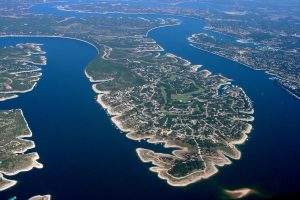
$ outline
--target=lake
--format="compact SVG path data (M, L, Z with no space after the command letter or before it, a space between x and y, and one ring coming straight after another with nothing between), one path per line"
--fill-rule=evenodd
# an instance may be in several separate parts
M172 187L148 170L150 165L141 162L136 154L135 148L147 145L129 140L113 126L105 111L95 101L96 94L91 89L91 84L84 74L85 67L97 53L93 47L85 43L75 40L56 38L0 38L0 45L5 46L25 42L44 43L43 50L47 51L48 64L42 67L43 75L37 86L32 92L21 94L19 98L0 103L0 109L22 108L33 134L33 138L37 147L32 151L37 151L40 156L40 162L44 164L44 168L40 170L35 169L29 172L22 173L14 177L19 182L15 187L0 193L0 199L7 199L13 196L23 199L39 194L51 194L54 199L196 199L211 199L220 198L222 189L238 189L242 187L250 187L256 189L264 196L288 193L300 190L300 172L296 169L300 168L299 128L300 106L300 101L275 84L264 71L255 71L235 62L191 47L186 38L192 34L202 31L204 23L198 20L179 17L184 22L179 26L159 28L150 32L148 36L154 39L168 52L189 60L194 64L204 64L203 69L207 69L216 74L220 73L229 78L233 79L233 84L241 86L253 101L255 112L254 130L245 144L240 146L242 158L228 166L220 168L219 173L210 178L183 188ZM39 11L44 10L50 12L50 4L33 8ZM146 17L162 17L153 15L138 15ZM65 12L55 11L61 15ZM85 14L73 14L77 16Z

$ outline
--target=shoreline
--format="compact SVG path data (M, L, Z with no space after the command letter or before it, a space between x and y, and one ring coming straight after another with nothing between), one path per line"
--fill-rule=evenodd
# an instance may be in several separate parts
M186 176L177 178L167 173L168 169L156 161L157 157L164 154L155 153L152 151L147 149L139 148L136 149L136 153L142 162L151 162L154 166L150 167L150 171L157 173L159 178L166 180L169 185L182 187L199 181L199 180L208 178L212 176L218 172L218 167L220 167L232 163L229 158L237 160L241 158L241 153L235 146L232 151L226 152L221 150L216 152L219 154L216 158L212 157L206 157L206 166L204 170L200 170L194 171ZM127 138L138 141L142 139L147 139L147 143L152 143L154 144L163 142L165 148L180 148L172 151L172 155L167 154L165 155L171 156L180 157L180 152L185 152L186 150L179 146L173 145L165 141L159 141L155 139L155 136L150 136L136 137L133 129L126 129L118 119L118 117L122 115L122 113L116 113L112 111L112 107L106 103L102 99L103 95L109 94L109 91L101 91L96 88L98 84L104 81L110 81L108 80L102 80L96 81L86 72L87 77L91 80L96 82L92 86L93 90L97 95L97 101L100 105L108 114L112 122L121 132L125 133ZM247 128L242 131L243 135L239 140L233 141L229 144L236 145L240 145L244 143L252 129L252 125L247 123ZM148 152L152 152L155 156L149 158L145 158L143 154L144 151ZM253 121L255 117L244 120L245 119L235 119L242 121ZM174 57L176 59L181 59L175 55L171 54L166 56ZM208 75L209 77L210 73L207 69L203 71ZM184 61L189 63L188 59ZM250 111L254 112L254 108ZM202 65L198 65L197 68Z
M120 113L116 113L112 112L111 107L103 102L101 98L107 92L103 91L100 91L96 89L96 84L105 81L109 81L107 80L96 80L90 75L88 73L85 67L85 74L87 78L88 78L90 82L95 83L92 87L94 91L98 94L97 101L101 106L104 110L105 109L110 116L112 122L121 132L125 132L126 133L126 137L132 139L136 140L140 140L139 138L135 138L130 135L130 129L124 129L124 128L117 118L120 116ZM210 165L206 170L210 172L205 174L205 176L198 176L193 180L189 182L182 185L183 186L196 182L201 179L203 178L207 178L218 172L218 170L215 165L220 166L231 163L229 159L224 156L223 162L218 162L214 164L209 163L211 164ZM97 51L99 56L100 55L100 51L99 50L96 46L91 43L84 40L75 38L62 36L40 35L8 35L4 36L0 36L1 37L45 37L54 38L71 39L76 40L87 43L94 47ZM148 37L148 34L153 30L161 28L168 26L176 26L181 24L182 23L171 25L167 25L163 26L155 27L147 31L146 37ZM159 177L163 179L167 179L167 182L171 185L177 185L169 181L169 179L161 175L160 171L157 171ZM152 171L156 171L155 169L157 169L157 167L151 167L150 170ZM207 70L204 71L207 72L207 77L211 73ZM187 175L190 176L198 173L196 172L191 173L193 174ZM229 157L236 158L236 156L235 156L231 156ZM220 154L224 155L224 152ZM155 50L155 51L159 52L160 51ZM182 17L184 16L180 16L178 17ZM173 55L176 57L178 56Z
M205 19L205 18L198 17L194 17L187 15L168 14L160 13L151 13L139 12L135 13L119 12L106 12L86 11L82 11L78 10L66 9L64 7L58 8L59 6L54 7L58 10L65 12L85 13L90 14L98 14L102 15L113 14L135 15L157 15L168 16L179 17L197 20L197 21L202 22L206 22L204 23L209 24ZM269 74L267 70L263 69L257 69L252 67L248 65L235 60L224 56L224 55L219 54L206 50L200 48L195 46L196 43L190 41L190 37L187 37L188 41L191 42L191 46L197 49L211 53L217 56L224 57L222 58L228 59L234 62L236 62L246 67L256 71L263 71L267 74ZM181 25L182 21L181 20L178 24L172 25L168 25L156 27L149 30L147 32L145 36L148 37L149 33L153 30L165 27ZM295 97L300 100L300 97L288 90L284 88L286 91ZM218 31L212 30L208 30L210 31L221 34L226 36L233 37L231 36L226 34ZM191 36L196 35L199 33L196 33ZM202 28L205 29L205 26Z
M1 96L0 101L5 101L11 99L17 98L19 96L15 94L7 97L2 97Z
M201 16L191 16L187 14L180 14L162 13L158 13L152 12L147 13L143 12L135 12L137 13L131 12L126 12L118 11L120 12L115 11L105 12L89 11L85 11L77 10L67 9L63 7L57 8L60 6L56 6L55 8L60 11L67 12L81 13L92 14L107 15L112 14L116 14L133 15L157 15L167 17L173 17L186 18L195 20L200 21L207 23L207 20L204 18L199 17ZM218 32L216 31L210 30L213 32ZM50 1L49 3L51 3Z
M4 191L16 185L17 183L17 181L15 180L6 179L3 175L4 174L0 173L0 180L2 180L1 183L3 180L4 184L1 188L0 186L0 192Z
M109 114L114 115L116 115L111 117L111 121L122 131L125 132L130 131L123 128L121 122L119 122L117 118L120 114L121 113L113 113L110 106L101 101L101 97L105 94L105 92L97 90L95 84L93 86L94 91L99 94L98 95L97 102L105 109L106 109ZM210 164L207 168L207 173L202 176L198 176L195 174L200 173L197 171L192 173L184 177L184 178L189 177L195 175L196 175L196 177L192 182L189 182L184 185L180 186L185 186L191 183L197 182L198 181L203 178L207 178L213 175L218 172L218 169L212 164ZM173 184L174 186L177 185L169 181L169 179L164 177L156 166L150 168L151 171L153 171L157 172L159 177L163 179L166 179L169 184L171 185ZM98 48L97 48L93 45L90 43L80 39L66 37L60 36L48 36L50 37L68 39L72 39L77 40L88 43L89 44L95 47L98 52L98 54L100 54ZM180 24L175 24L177 25L168 25L164 26L156 27L151 30L148 31L146 36L148 37L148 33L156 29L168 26L175 26ZM88 74L85 69L85 74L90 81L93 82L99 82L95 80L90 76ZM229 163L228 159L226 159L222 161L224 162L222 163L218 163L219 167ZM26 37L48 37L46 36L23 36ZM12 37L10 36L5 36L8 37ZM18 35L15 37L19 37ZM99 102L98 98L100 98ZM175 152L176 150L172 151Z
M16 170L16 171L8 173L6 172L0 171L0 174L4 174L6 176L14 176L22 172L26 172L30 171L35 168L40 169L44 168L43 167L43 164L42 164L37 161L40 157L39 156L36 152L32 152L34 153L30 153L26 155L32 155L31 160L32 164L24 168Z
M191 42L191 44L189 44L191 47L192 45L192 47L205 52L213 54L217 56L220 56L221 57L237 63L244 66L245 67L252 70L257 71L262 71L267 72L263 69L256 69L248 65L235 60L224 56L224 55L209 51L210 50L206 50L196 46L193 44L198 44L196 43Z
M241 137L239 140L238 140L230 142L230 144L237 145L241 145L245 143L247 139L249 134L251 133L253 129L253 125L252 124L248 124L247 122L247 128L241 132L243 133L242 139ZM241 154L240 154L238 159L242 158L241 157Z
M37 83L38 82L35 82L30 89L25 90L21 91L16 90L14 91L0 92L0 94L11 94L13 95L6 98L5 97L1 98L0 97L0 102L3 101L5 101L11 99L17 98L19 95L17 94L23 94L29 92L30 92L36 87ZM34 77L35 76L31 77L34 78Z
M146 37L150 37L148 36L151 31L161 28L167 27L178 26L182 24L182 22L177 22L179 23L176 23L172 25L163 25L149 29L145 35Z
M13 187L18 181L7 179L3 177L6 176L14 176L22 172L25 172L30 171L34 168L41 169L43 168L43 164L39 163L38 161L40 157L39 156L37 152L32 152L25 155L30 156L31 160L31 163L27 166L16 170L11 172L7 172L0 170L0 179L1 177L6 181L13 181L13 182L5 187L5 189L2 189L1 187L0 191L3 191L10 188L11 187ZM11 153L18 154L23 154L29 150L34 148L36 147L34 142L31 140L27 140L23 138L27 138L32 137L33 134L32 133L31 129L30 129L23 112L21 109L13 109L8 111L14 111L12 110L18 111L20 112L23 119L26 125L27 131L28 129L28 134L19 135L15 138L24 141L30 142L30 145L18 151L14 151Z
M286 91L291 95L297 99L300 100L300 96L298 96L290 91L290 90L281 85L282 84L277 83L282 89Z
M154 166L150 167L150 171L157 173L159 178L167 181L168 184L172 186L184 187L190 184L198 182L202 179L206 179L212 176L218 172L218 168L232 163L229 158L236 160L241 159L241 152L234 147L233 152L217 151L221 158L216 159L212 158L207 161L207 166L205 170L201 170L195 171L183 177L176 178L167 173L168 169L164 168L158 163L153 159L147 159L142 155L141 151L149 151L154 153L152 154L160 155L159 153L155 153L150 150L141 148L137 148L136 152L141 161L145 163L151 162ZM113 124L118 129L122 132L125 133L127 138L138 141L142 139L147 139L148 142L154 144L159 143L162 141L157 141L152 137L138 138L133 136L134 130L130 129L125 129L122 124L117 118L122 115L120 113L116 113L112 111L110 106L102 101L102 96L109 93L108 91L101 91L96 88L97 84L96 82L92 87L94 91L97 95L97 101L102 108L106 110ZM247 128L242 131L243 137L238 140L231 142L232 145L241 145L245 143L249 133L252 131L253 127L252 125L247 123ZM179 150L173 150L171 156L177 156L180 151L186 151L182 147L168 144L166 141L163 146L166 148L179 148ZM242 119L236 119L242 121Z
M150 171L157 173L159 178L163 180L166 180L169 185L177 187L184 187L197 182L203 179L205 179L209 178L214 175L219 171L217 167L217 166L221 167L232 163L224 154L223 152L219 152L217 153L224 155L221 157L223 157L222 161L218 160L215 163L213 159L207 162L207 166L206 166L205 170L197 170L185 176L181 177L175 177L171 175L167 172L169 168L164 168L164 166L157 162L156 159L146 158L143 154L145 151L149 153L152 153L158 156L161 155L165 155L160 153L156 153L151 150L146 149L142 148L138 148L137 147L136 152L141 161L145 163L151 163L155 166L150 167ZM174 150L175 152L179 150ZM175 155L170 155L173 156Z
M98 102L102 108L106 110L109 116L111 121L116 127L118 129L126 134L134 130L130 129L125 129L122 124L118 119L116 119L122 115L122 113L117 113L112 111L110 106L103 101L102 99L103 95L107 94L110 92L100 91L96 88L96 85L98 84L94 84L93 87L94 92L97 93L97 97L96 102Z
M198 70L202 67L204 66L200 64L196 65L193 65L190 70L192 72L198 72Z
M23 34L25 35L21 34L11 34L9 35L0 35L0 38L9 37L15 37L19 38L17 37L24 38L28 37L31 38L56 38L67 39L79 41L83 42L90 45L96 49L97 51L98 56L100 53L100 51L96 45L92 44L93 43L87 41L83 39L76 38L60 35L29 35Z
M276 77L279 75L274 74L266 69L257 69L251 66L240 62L231 58L224 56L224 55L209 51L210 50L206 50L196 46L194 45L198 43L193 42L188 39L188 41L191 43L188 45L192 46L192 47L200 50L206 52L213 54L217 56L219 56L225 59L227 59L233 62L235 62L249 69L256 71L263 71L265 74L270 76L269 79L273 78L277 78L281 79L280 77ZM296 99L300 100L300 97L295 94L281 85L282 84L276 83L291 95L295 97Z
M143 151L149 152L157 156L162 155L171 157L180 154L180 151L186 151L181 147L174 145L170 145L166 142L163 147L170 148L179 148L179 150L173 150L172 155L160 153L156 153L151 150L142 148L136 148L136 152L139 158L145 163L151 163L155 166L150 167L150 171L157 173L159 178L166 180L169 185L182 187L191 184L195 183L201 180L201 179L205 179L209 178L214 175L219 171L217 167L222 167L230 164L233 162L229 158L236 160L238 160L241 158L241 154L239 150L234 147L233 152L226 152L222 150L217 151L220 157L216 159L213 157L206 157L209 161L206 161L206 166L205 170L197 170L185 176L177 178L167 173L168 168L164 168L164 166L158 163L156 158L150 159L152 158L147 158L143 155ZM245 140L244 137L248 138L247 134L243 134L245 135L239 141L244 141L236 145L244 144ZM247 128L244 132L250 133L252 129L252 126ZM150 143L157 144L153 139ZM151 156L154 157L156 156Z
M30 198L27 200L51 200L51 195L49 194L45 195L37 195Z
M33 48L38 51L37 53L31 52L27 52L29 53L25 56L28 57L32 55L41 55L39 56L41 59L41 63L38 63L30 60L22 59L18 61L20 61L25 65L31 64L34 65L32 70L28 70L13 72L9 74L11 74L17 76L20 74L29 74L35 72L37 73L32 75L31 75L25 78L30 79L34 79L28 82L34 83L33 84L30 89L24 90L17 90L5 91L1 91L0 94L7 94L11 96L0 98L0 101L5 101L11 99L13 99L19 97L19 94L23 94L32 91L37 85L37 83L42 75L43 74L39 71L43 71L41 70L43 69L37 66L43 66L47 65L47 60L46 56L43 55L47 53L44 51L42 51L40 47L43 44L31 43L20 43L15 46L17 47L21 45L27 44L29 45Z
M243 188L235 190L230 190L224 189L224 192L229 198L234 199L240 199L245 197L251 194L255 194L258 193L254 190L249 188Z
M172 58L175 58L177 61L178 63L178 59L180 59L185 63L182 65L187 66L198 66L196 65L192 65L192 63L186 59L183 58L179 56L177 56L171 53L165 53L165 56ZM201 65L200 63L199 65Z

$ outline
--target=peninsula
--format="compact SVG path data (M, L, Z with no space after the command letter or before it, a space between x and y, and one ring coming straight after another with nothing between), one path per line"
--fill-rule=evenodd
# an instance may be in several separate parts
M46 57L44 56L45 52L41 50L41 45L37 44L28 43L26 44L18 44L15 46L11 46L0 48L0 101L4 101L8 99L17 98L18 94L28 92L32 90L35 86L39 78L42 74L39 71L42 69L36 65L46 65Z
M44 166L38 162L39 157L36 152L30 153L25 153L26 151L35 147L34 142L24 139L32 136L32 134L29 128L21 110L17 109L18 110L4 110L0 111L0 127L1 139L0 146L1 144L0 157L0 191L10 188L18 182L11 180L5 179L2 175L12 176L22 172L31 170L33 168L41 168Z
M252 114L253 110L251 102L242 89L238 87L230 85L230 80L220 75L212 75L206 70L195 72L191 69L196 68L187 61L170 54L161 55L157 52L149 51L143 47L144 51L139 51L134 48L129 50L120 48L116 49L112 47L105 50L103 54L93 61L87 68L87 74L94 80L99 80L92 88L99 94L97 100L111 115L113 123L131 139L136 140L146 139L149 143L162 144L166 148L175 148L172 154L160 153L149 149L137 148L137 154L143 162L151 162L154 166L149 169L157 173L161 179L166 179L169 184L175 186L184 186L211 176L217 172L216 166L223 166L232 162L227 158L240 159L240 151L236 148L236 144L242 144L246 139L252 128L248 122L253 120ZM140 42L139 46L144 45Z
M26 151L35 147L34 142L24 138L32 137L32 133L28 125L21 109L15 109L13 110L0 110L0 159L0 192L15 185L18 181L6 179L3 175L8 176L12 176L22 172L31 170L33 168L41 168L44 166L38 162L39 157L36 152L26 153ZM34 65L45 65L46 61L45 52L41 50L40 44L25 43L27 44L18 44L15 46L9 46L0 49L0 100L3 101L17 97L18 94L27 92L32 90L41 75L40 71L41 69Z
M217 168L231 163L231 159L239 159L241 154L236 145L244 143L252 128L250 122L254 119L252 115L254 111L251 100L240 87L231 85L231 80L219 74L215 75L205 69L198 71L200 65L193 65L188 61L171 54L160 54L164 49L157 44L155 40L147 37L147 33L154 28L165 26L174 26L180 24L180 20L168 17L160 18L146 18L126 16L114 17L103 15L96 15L77 18L66 18L61 16L43 15L37 16L25 15L16 19L4 19L3 23L6 29L3 35L28 35L75 38L88 42L97 48L99 54L87 67L85 73L93 84L93 88L97 94L97 102L106 109L114 124L132 140L142 140L169 148L175 149L172 153L158 152L154 149L147 149L142 146L136 150L137 154L143 162L150 162L154 165L149 169L173 186L184 186L209 177L218 172ZM13 22L18 26L8 26Z

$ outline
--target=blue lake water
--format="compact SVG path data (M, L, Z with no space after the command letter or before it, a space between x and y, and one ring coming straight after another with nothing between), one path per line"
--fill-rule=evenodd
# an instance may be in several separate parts
M242 158L231 165L220 168L220 172L211 178L183 188L171 187L148 170L150 165L141 163L135 152L135 148L147 145L129 140L113 126L107 114L95 101L95 94L91 88L91 84L84 74L84 69L89 62L97 53L94 48L85 43L69 39L49 38L0 38L0 46L10 45L22 42L33 42L45 44L43 49L47 51L48 65L42 67L43 75L36 88L32 92L21 94L19 98L0 103L0 109L22 108L30 127L34 133L33 139L37 146L34 150L38 152L44 165L44 169L22 173L14 177L19 182L15 187L0 193L0 199L7 199L13 196L23 199L39 194L51 194L54 199L180 199L213 199L221 197L222 188L237 189L241 187L250 187L256 189L266 196L292 192L300 190L300 160L299 135L300 101L289 94L270 80L268 75L261 71L254 71L242 65L212 54L191 47L185 38L190 35L202 31L203 23L195 19L179 18L184 21L181 26L167 27L153 30L149 33L149 37L154 38L166 51L190 60L194 64L204 64L204 68L216 74L220 73L233 80L233 84L241 86L253 101L255 112L254 130L245 144L241 146ZM55 12L62 14L67 14L59 11ZM45 10L49 12L50 6Z

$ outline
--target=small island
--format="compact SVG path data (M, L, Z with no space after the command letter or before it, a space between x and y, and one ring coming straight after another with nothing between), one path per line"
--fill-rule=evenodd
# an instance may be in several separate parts
M32 197L28 200L50 200L51 199L51 195L38 195L36 196Z
M255 190L248 188L240 188L242 189L232 190L224 190L225 195L229 198L232 199L239 199L244 198L250 195L254 194L258 194Z

